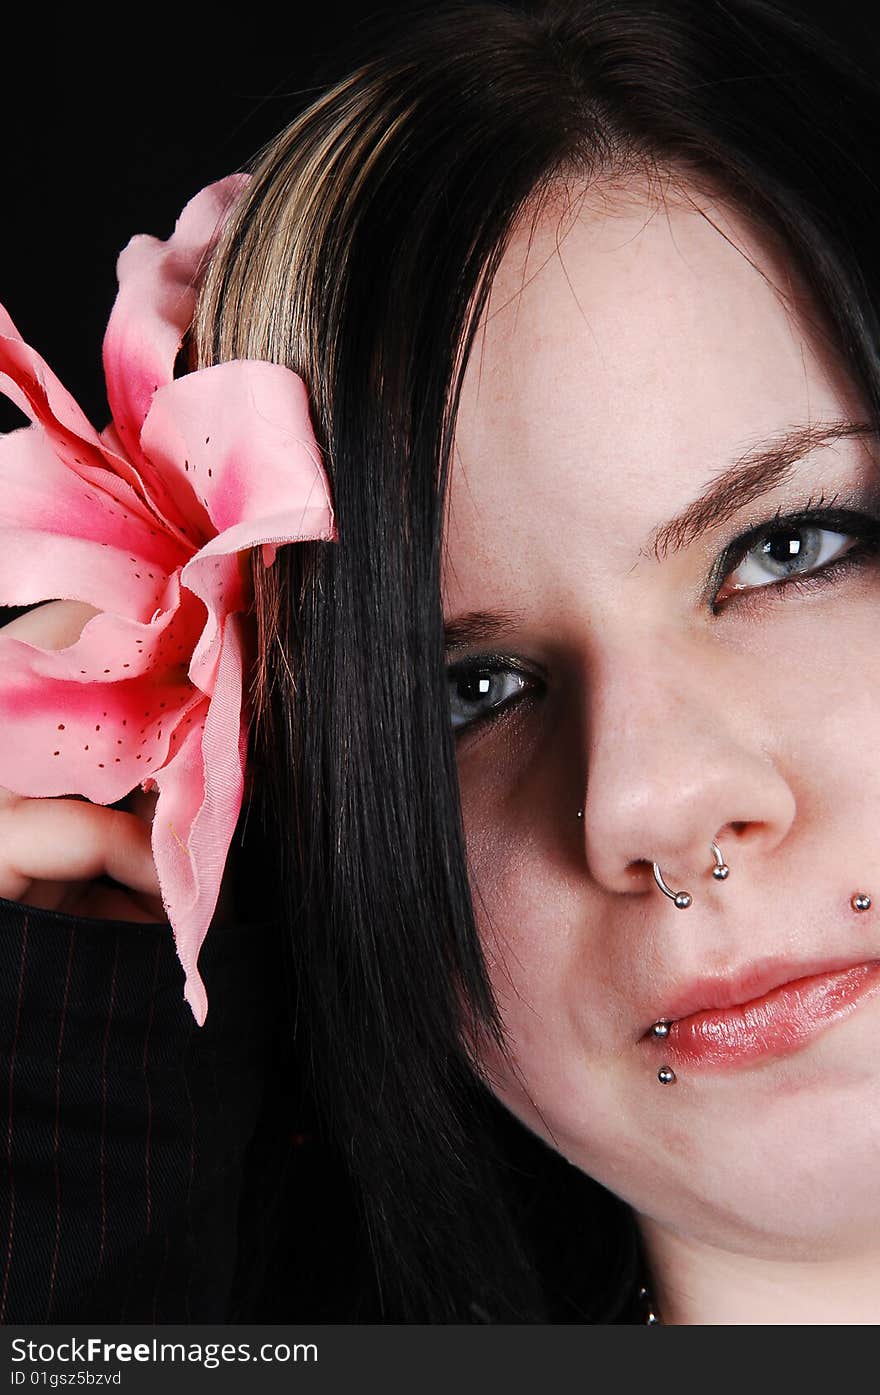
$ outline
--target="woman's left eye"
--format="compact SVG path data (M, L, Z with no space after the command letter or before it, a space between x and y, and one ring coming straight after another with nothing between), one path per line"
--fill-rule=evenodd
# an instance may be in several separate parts
M866 515L849 511L831 510L812 518L797 515L754 530L732 543L722 558L719 570L724 582L713 597L713 607L738 593L770 588L774 592L794 584L800 590L831 583L843 573L874 558L880 549L880 522Z

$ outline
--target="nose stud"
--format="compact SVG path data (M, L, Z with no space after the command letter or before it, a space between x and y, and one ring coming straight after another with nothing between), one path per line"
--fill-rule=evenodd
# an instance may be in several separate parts
M661 891L674 902L675 906L680 909L685 909L691 906L693 898L688 891L673 892L668 886L664 880L658 864L654 861L652 865L654 878ZM725 880L729 874L729 866L725 863L717 843L712 842L711 846L716 865L713 869L713 877L720 881Z

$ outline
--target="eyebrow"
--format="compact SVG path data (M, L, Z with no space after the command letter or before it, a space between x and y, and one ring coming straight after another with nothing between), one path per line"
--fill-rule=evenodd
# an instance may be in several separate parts
M799 461L817 449L842 439L878 435L878 428L869 422L834 420L795 426L781 434L753 446L715 477L706 489L680 513L653 531L640 551L648 549L658 560L681 550L702 533L727 521L746 505L787 481Z
M445 648L447 655L471 645L481 645L513 632L525 623L526 613L523 609L471 610L444 624Z
M877 438L879 430L873 423L833 420L796 426L750 448L714 478L707 488L680 513L653 531L642 549L648 548L659 560L682 549L703 532L728 520L746 505L787 481L799 461L817 449L842 439L867 436ZM444 623L445 649L448 655L472 645L482 645L514 632L526 622L526 610L517 608L473 610Z

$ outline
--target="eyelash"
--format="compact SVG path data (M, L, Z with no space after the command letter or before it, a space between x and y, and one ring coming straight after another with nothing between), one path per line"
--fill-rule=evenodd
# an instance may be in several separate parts
M835 583L852 570L863 566L880 552L880 519L849 509L812 507L812 501L803 509L786 516L780 512L733 540L722 552L713 570L709 585L712 614L719 614L730 605L751 604L758 593L771 592L777 600ZM810 527L840 533L857 540L856 545L840 557L834 558L805 574L749 587L733 593L718 607L714 599L724 580L745 560L756 544L777 534ZM446 671L450 684L460 684L480 678L493 678L506 673L513 673L523 680L523 687L482 714L463 721L454 730L456 740L508 716L524 701L528 701L541 681L526 666L511 656L489 653L469 657L450 666Z

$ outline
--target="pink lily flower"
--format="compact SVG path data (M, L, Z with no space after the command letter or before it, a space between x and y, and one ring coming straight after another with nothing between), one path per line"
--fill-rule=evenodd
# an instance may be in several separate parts
M32 424L0 437L0 605L26 606L53 599L77 599L98 608L75 644L55 652L0 634L0 785L28 798L78 794L99 805L115 804L136 788L158 792L152 827L152 849L165 908L185 975L184 996L200 1026L205 1022L208 997L196 963L216 907L229 848L243 803L249 711L245 678L256 653L246 550L261 545L263 565L273 565L277 545L308 539L338 541L328 482L310 420L307 390L298 374L262 360L227 362L174 378L174 361L193 314L198 276L247 177L235 174L202 190L185 207L169 240L136 235L117 261L119 287L102 348L112 422L99 433L39 355L26 344L0 305L0 389L28 414Z

